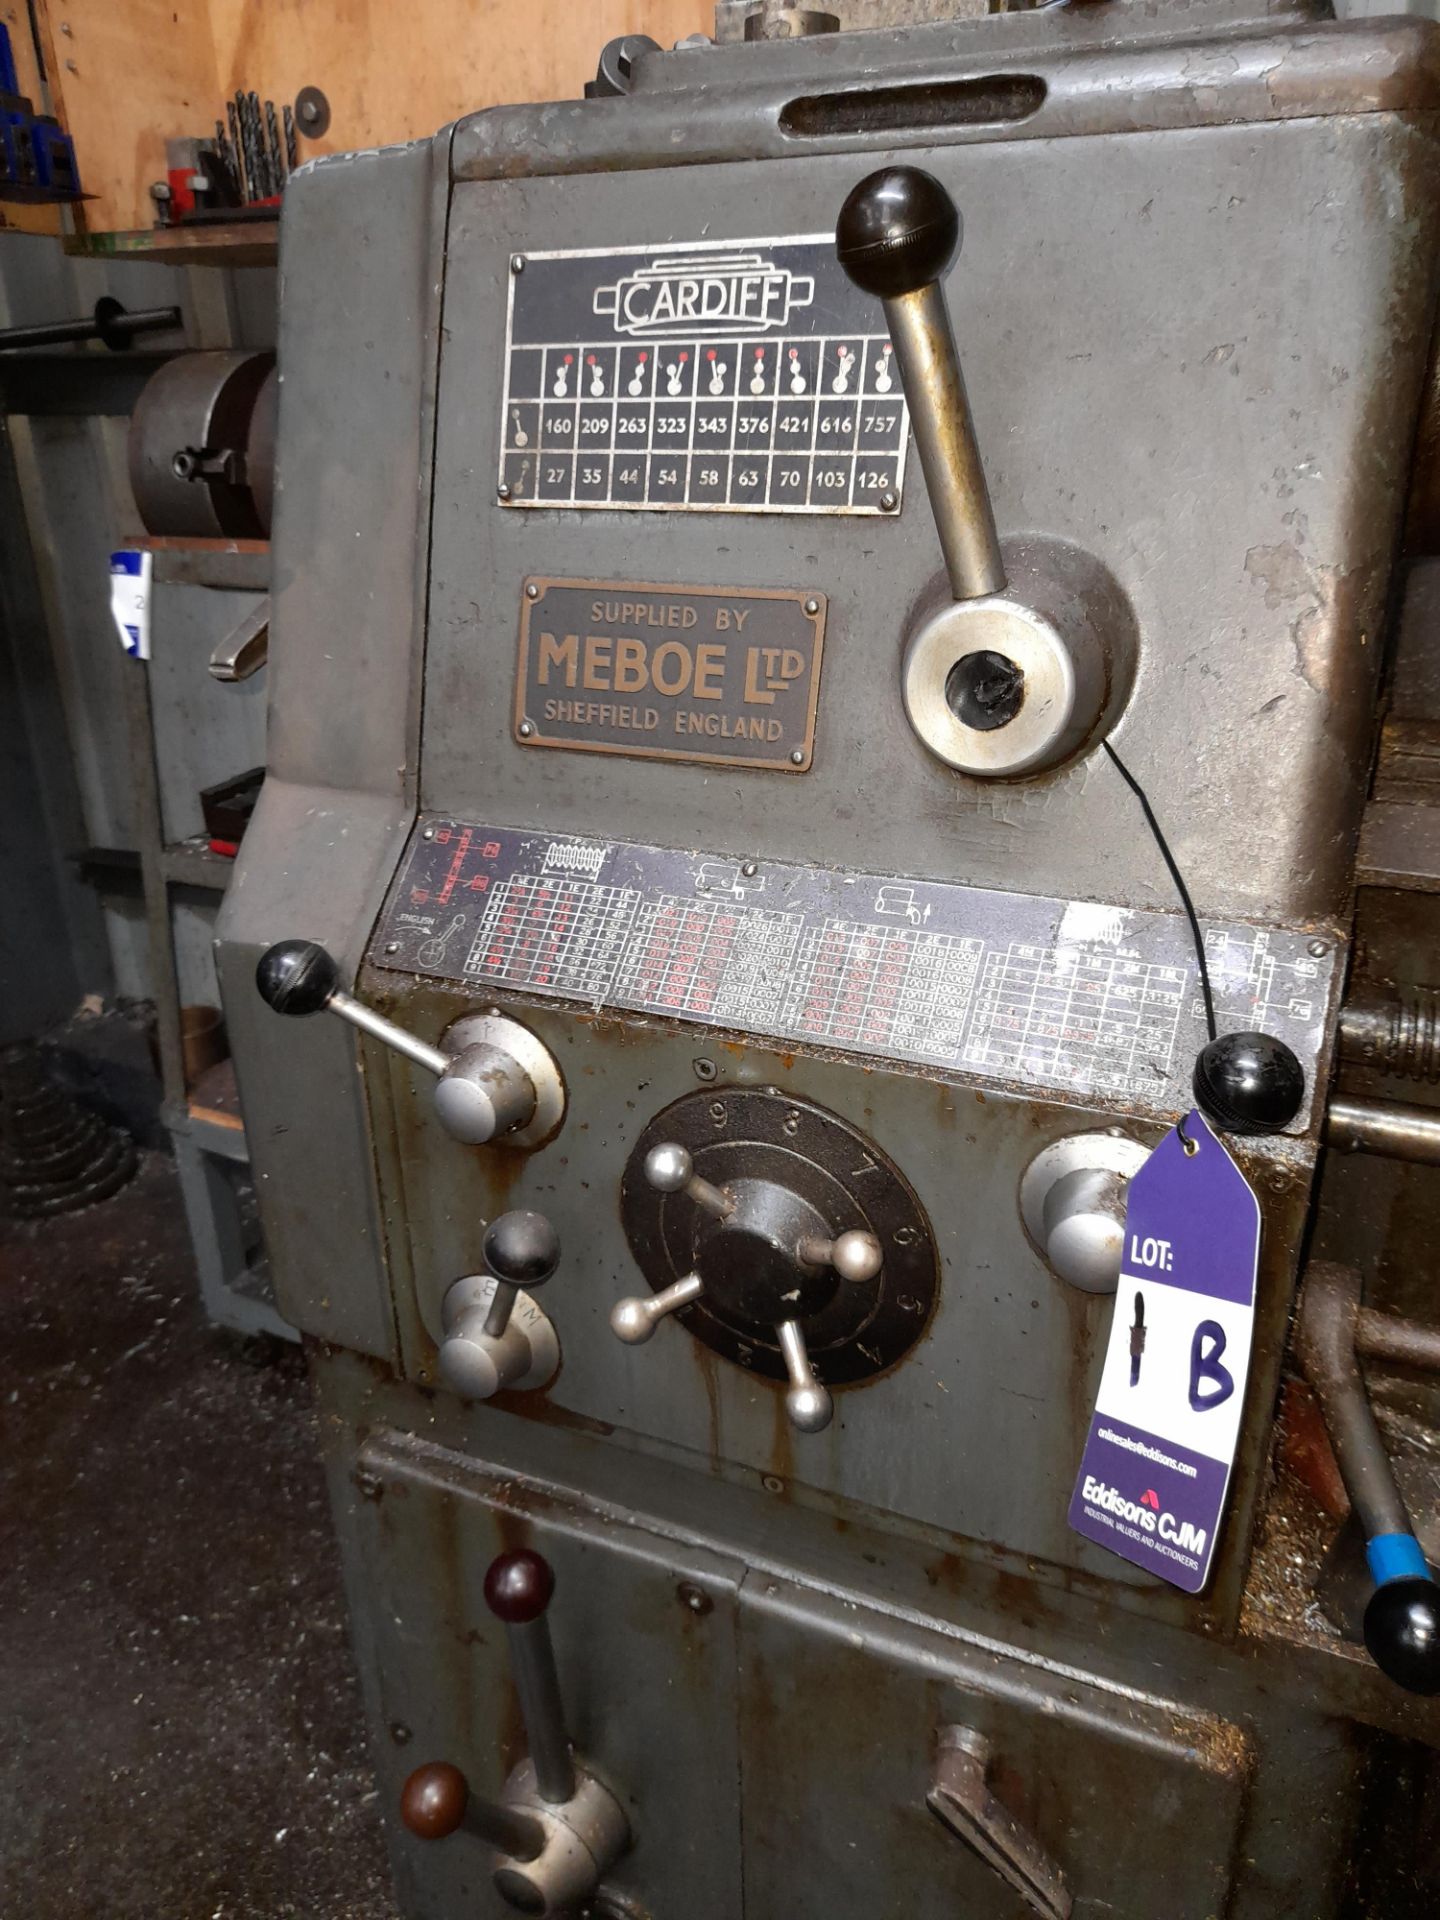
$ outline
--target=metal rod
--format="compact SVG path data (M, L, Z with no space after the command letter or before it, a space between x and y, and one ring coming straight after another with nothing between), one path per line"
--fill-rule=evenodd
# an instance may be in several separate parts
M0 350L8 351L29 348L42 348L106 337L130 337L144 333L179 330L183 322L179 307L93 315L73 320L17 327L0 330Z
M576 1776L565 1724L548 1622L543 1614L536 1619L506 1626L517 1696L528 1739L529 1751L540 1798L554 1805L569 1801L576 1791Z
M1356 1352L1364 1358L1391 1362L1440 1373L1440 1330L1414 1321L1361 1307L1356 1316L1354 1345Z
M1328 1145L1344 1151L1359 1151L1423 1165L1440 1165L1440 1111L1406 1103L1381 1101L1338 1095L1331 1097L1326 1111L1325 1136Z
M545 1828L538 1819L502 1804L472 1796L467 1801L463 1824L466 1830L507 1856L525 1862L537 1859L547 1843Z
M483 1327L483 1333L493 1339L500 1339L506 1332L519 1290L518 1285L512 1282L497 1280Z
M1313 1263L1306 1273L1297 1333L1297 1349L1304 1372L1316 1394L1347 1492L1368 1540L1378 1535L1414 1532L1376 1421L1356 1358L1356 1331L1360 1292L1359 1275L1348 1269L1327 1263Z
M1004 591L1006 579L994 518L946 302L940 284L932 282L916 291L883 302L937 529L955 598L962 601Z
M450 1056L424 1042L344 992L336 989L326 1004L327 1008L360 1030L369 1034L439 1077L451 1064Z

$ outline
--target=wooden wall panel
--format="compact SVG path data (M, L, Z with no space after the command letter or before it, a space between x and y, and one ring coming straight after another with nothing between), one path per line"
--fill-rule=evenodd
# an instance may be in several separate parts
M375 146L427 135L466 113L499 103L578 97L604 43L619 34L646 31L663 46L713 25L713 0L39 0L59 114L76 140L83 181L98 197L84 209L83 226L95 233L150 225L149 183L164 176L164 141L168 134L209 134L226 98L242 87L282 105L306 85L320 86L332 104L332 123L324 138L301 142L302 155ZM1 12L19 0L0 0Z
M25 0L0 0L0 19L8 29L16 64L20 93L31 100L37 111L45 111L36 50ZM0 230L53 236L62 230L61 216L58 207L0 202Z

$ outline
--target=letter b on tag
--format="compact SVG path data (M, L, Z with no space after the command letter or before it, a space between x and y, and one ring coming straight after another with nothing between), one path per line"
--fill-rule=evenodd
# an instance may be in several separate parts
M1194 1412L1205 1412L1219 1406L1229 1399L1235 1390L1235 1378L1220 1360L1227 1346L1227 1337L1222 1326L1214 1320L1203 1320L1197 1326L1191 1343L1190 1362L1189 1403Z

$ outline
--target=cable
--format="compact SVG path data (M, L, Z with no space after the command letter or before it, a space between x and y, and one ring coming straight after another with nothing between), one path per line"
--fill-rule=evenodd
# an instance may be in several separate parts
M1146 821L1162 856L1188 920L1195 948L1209 1041L1217 1038L1217 1027L1207 958L1200 926L1186 883L1175 860L1146 793L1109 742L1105 740L1102 747L1138 800Z

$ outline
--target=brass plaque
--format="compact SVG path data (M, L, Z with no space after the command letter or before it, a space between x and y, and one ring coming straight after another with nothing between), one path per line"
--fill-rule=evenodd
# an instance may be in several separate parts
M522 745L805 772L811 764L826 609L826 596L812 591L719 588L530 577L522 590L514 737Z

